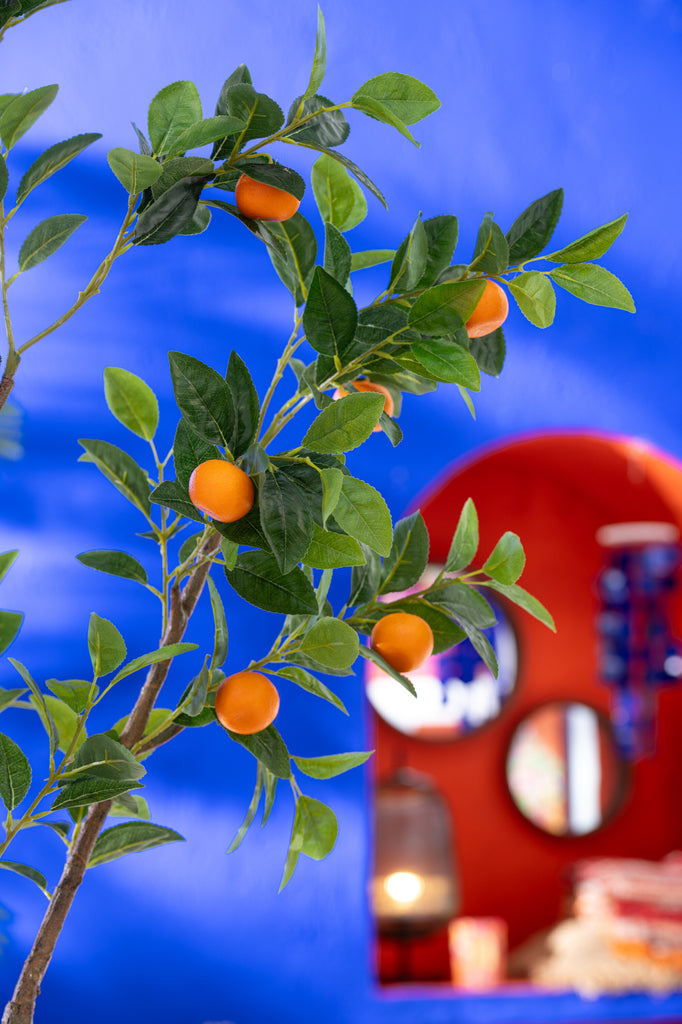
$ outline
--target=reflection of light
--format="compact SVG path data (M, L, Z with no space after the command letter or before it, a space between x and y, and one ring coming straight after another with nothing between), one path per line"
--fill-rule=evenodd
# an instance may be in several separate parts
M419 876L412 872L394 872L385 879L383 885L388 896L396 902L408 904L416 901L422 894L424 890L424 885L423 880Z
M682 657L679 655L669 655L664 662L664 670L667 675L673 677L677 677L682 676Z

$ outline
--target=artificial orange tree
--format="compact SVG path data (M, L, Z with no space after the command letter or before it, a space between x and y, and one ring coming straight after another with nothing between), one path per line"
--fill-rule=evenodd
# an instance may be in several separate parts
M367 214L366 192L384 204L381 190L341 149L350 133L346 112L355 111L391 126L413 143L410 126L434 112L440 103L428 85L393 71L372 78L341 103L320 94L326 64L324 22L320 13L310 83L284 113L275 99L257 91L243 63L225 80L213 115L204 118L197 88L189 81L171 83L150 102L146 134L136 128L139 151L111 149L108 164L126 193L121 231L74 305L36 336L20 341L13 336L10 287L16 278L56 252L83 220L59 214L38 224L20 246L16 271L6 265L6 232L15 213L37 187L100 136L84 135L56 144L35 160L13 189L12 148L55 97L56 86L0 97L0 187L0 279L7 337L1 402L5 400L30 349L77 312L99 289L115 261L134 246L160 244L208 229L212 215L227 215L266 247L276 272L293 299L294 323L264 395L258 393L245 362L235 350L215 368L184 352L169 352L170 378L180 416L171 451L161 456L154 443L159 418L157 398L145 381L122 367L104 372L104 396L114 417L150 446L147 466L106 440L82 439L82 460L99 470L135 509L159 556L152 568L123 550L93 550L78 555L82 564L140 585L160 607L162 644L131 659L116 624L92 612L87 639L93 674L87 679L34 681L29 667L9 656L3 665L2 709L29 708L47 735L48 762L34 767L10 735L0 733L0 795L7 809L0 867L18 873L47 893L48 908L2 1021L6 1024L32 1021L38 990L71 905L88 869L122 856L183 838L169 826L152 823L142 792L149 755L190 728L221 728L255 758L254 798L230 849L237 847L261 807L264 822L283 783L294 797L293 826L281 884L290 880L299 855L323 859L334 847L338 827L332 808L304 793L303 776L324 780L365 762L367 752L327 753L313 759L292 755L274 722L291 685L346 710L321 676L349 676L359 658L371 661L413 694L408 671L467 637L493 673L497 658L484 632L495 620L484 591L491 589L551 626L550 614L517 583L525 563L520 539L510 531L479 558L477 511L469 500L460 512L445 565L428 586L421 583L429 554L429 536L419 511L395 522L381 493L353 473L346 456L379 430L394 447L403 438L398 421L403 395L422 396L443 384L455 386L469 406L483 375L501 373L509 292L531 323L546 328L554 320L555 284L587 302L632 310L628 290L596 260L605 253L625 224L625 216L544 257L564 201L560 188L532 203L504 233L488 212L483 218L472 257L455 259L459 223L452 213L416 219L398 249L353 251L346 236ZM37 866L15 862L8 851L19 831L38 825L51 828L66 844L63 874L52 888ZM229 664L227 624L230 606L243 599L265 612L262 633L271 637L246 665ZM131 712L105 730L90 732L91 715L122 679L144 672ZM271 157L274 143L291 145L292 164L308 150L317 153L310 179L320 219L314 227L298 210L306 185L300 173ZM162 696L172 662L198 648L204 663L170 704ZM354 299L354 274L385 264L385 288L360 309ZM59 0L5 0L0 17L1 32ZM184 642L185 630L205 590L215 628L200 644ZM18 611L0 611L0 651L8 649L22 625ZM300 443L281 448L282 429L301 416ZM334 608L328 596L334 572L342 573L346 599ZM9 570L18 552L0 555L0 578Z

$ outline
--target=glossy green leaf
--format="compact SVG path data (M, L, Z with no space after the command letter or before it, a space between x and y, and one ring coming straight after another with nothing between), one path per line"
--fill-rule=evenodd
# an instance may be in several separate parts
M4 860L0 860L0 869L8 870L20 875L34 882L49 900L50 895L47 889L47 883L45 877L38 871L24 864L12 861Z
M0 138L8 151L16 143L51 104L58 93L58 85L49 85L21 94L15 94L13 99L4 109L0 118Z
M191 475L197 465L205 461L219 458L219 452L217 447L204 440L202 436L193 429L185 418L181 418L178 424L173 445L173 460L178 482L182 487L186 500L188 500L187 489Z
M451 215L441 215L427 219L423 223L427 241L427 255L425 269L418 283L419 288L425 288L433 286L436 282L440 273L446 269L452 261L458 238L458 221L456 217Z
M344 476L341 493L334 514L334 518L340 527L351 536L362 542L382 556L388 555L391 549L393 533L389 509L380 493L368 483L350 476Z
M233 740L246 748L270 771L278 778L287 779L291 776L289 753L282 738L274 726L270 725L260 732L248 735L238 734L226 729L225 731Z
M107 367L104 372L105 397L110 411L121 423L138 436L150 441L154 436L158 425L159 413L157 397L143 379L127 370L117 367Z
M70 780L76 779L81 780L86 776L91 779L104 780L118 780L128 783L134 782L146 774L146 770L125 746L103 733L94 735L85 740L79 749L67 773ZM69 786L75 783L69 780Z
M348 290L347 286L351 270L352 255L350 247L341 232L330 223L325 223L324 270L341 285Z
M285 678L307 691L327 701L347 715L348 711L342 701L318 679L309 672L298 666L286 666L271 674Z
M463 621L462 626L466 633L472 645L483 661L486 666L496 679L499 673L499 668L495 652L485 634L479 629Z
M147 206L137 219L133 237L134 245L149 245L162 244L191 227L197 208L197 204L207 179L206 175L191 175L181 179L171 186L157 199Z
M77 733L78 739L73 749L78 749L87 736L85 729L81 727L79 716L68 703L55 696L43 695L41 700L37 700L35 694L30 698L37 712L48 735L54 726L57 734L57 748L66 754L72 747ZM45 707L49 713L49 718L45 711Z
M178 481L164 481L149 495L152 502L171 509L179 514L197 522L203 523L205 519L204 515L195 507L189 498L186 484L183 488Z
M214 166L212 161L204 157L193 156L187 157L182 156L164 161L161 174L153 184L151 190L153 199L157 200L174 185L184 179L201 177L204 181L208 179L214 174Z
M95 551L83 552L75 557L84 565L102 572L143 583L147 583L147 573L143 566L133 557L125 552L112 550L93 550Z
M207 656L200 672L190 684L187 695L183 701L184 706L184 713L193 718L197 716L203 711L206 701L210 679L210 671L208 665L208 656Z
M248 369L242 359L236 352L232 351L229 358L225 379L231 394L234 408L235 418L234 436L232 447L234 456L238 457L245 453L254 440L257 431L260 409L260 405L257 392Z
M467 568L473 560L478 549L479 541L479 529L478 514L473 500L469 497L463 505L445 564L445 572L459 572Z
M31 780L31 768L28 760L18 745L9 737L0 732L0 797L9 812L21 803L30 788Z
M311 541L313 522L312 511L305 495L296 481L284 473L276 471L265 473L259 493L260 520L263 531L275 556L281 573L285 574L291 571L301 560L305 554Z
M315 265L317 250L317 244L313 230L309 222L298 212L282 223L273 222L263 226L269 254L276 272L284 284L291 293L297 306L302 305L306 300Z
M18 634L24 617L22 613L10 611L0 611L0 654L7 650Z
M289 849L284 872L280 887L280 892L291 878L300 852L316 860L324 859L334 847L338 832L338 826L335 814L328 806L313 798L303 795L298 798Z
M635 306L631 294L618 278L601 266L590 263L578 263L561 266L550 272L551 278L561 287L578 298L591 304L620 309L635 313Z
M88 680L67 680L47 679L46 684L47 688L78 715L86 709L92 690L92 696L96 698L100 690Z
M0 687L0 711L10 707L28 691L25 688L13 689L5 689Z
M8 657L8 660L13 666L30 689L34 699L34 707L40 707L42 712L40 717L49 739L51 759L58 747L59 738L57 729L46 703L45 697L33 679L26 666L12 657Z
M323 222L331 224L341 232L349 231L363 221L367 214L367 203L362 190L343 165L327 154L322 154L313 165L311 172L311 180L314 196Z
M373 96L363 93L361 90L354 94L352 101L354 108L379 121L395 128L418 148L419 144L415 139L404 122L397 116L391 108Z
M429 546L429 537L425 523L419 511L396 522L394 530L392 547L384 562L379 593L385 594L405 590L417 583L421 578L428 562Z
M486 213L478 233L476 245L471 267L475 267L478 272L494 275L502 273L506 270L509 262L509 254L507 241L499 226L494 222L492 213Z
M406 125L412 125L434 112L440 107L440 102L434 92L426 85L412 76L394 72L380 74L364 83L356 92L352 98L354 103L358 95L375 98L390 110Z
M244 122L234 117L219 115L198 121L177 134L173 136L172 153L184 153L188 150L195 149L241 132L245 126Z
M561 214L563 203L563 189L557 189L535 201L514 221L506 236L509 247L509 262L522 262L538 255L549 242Z
M313 624L298 643L297 648L302 651L321 666L339 669L350 668L358 656L359 641L356 631L336 617L322 617Z
M21 179L17 192L17 204L23 201L32 190L69 163L73 158L94 142L103 137L98 132L78 135L52 146L39 156L30 166Z
M333 149L320 145L308 146L308 148L314 148L332 158L343 166L382 203L383 206L387 208L387 201L378 187L367 174L363 171L352 161L349 158Z
M323 489L322 512L322 521L325 525L330 514L332 514L337 504L341 492L344 474L341 470L332 468L322 470L320 475Z
M0 554L0 582L4 578L16 559L18 554L18 550L5 552Z
M480 629L484 629L494 625L496 621L495 613L489 604L481 594L471 586L465 583L455 580L445 582L429 592L429 602L443 609L457 620L461 625L470 624Z
M408 677L398 672L375 651L371 647L367 647L360 645L360 655L366 659L372 662L383 671L396 681L412 695L417 696L414 686Z
M108 442L91 439L80 439L79 443L85 450L79 461L94 463L103 475L134 505L147 517L150 512L150 486L145 471L125 452Z
M161 164L148 155L140 154L123 147L116 147L108 152L107 161L112 172L127 192L132 195L136 195L153 185L162 174L163 168Z
M314 589L301 570L296 568L285 574L280 571L275 555L265 551L251 550L240 553L234 570L226 570L227 580L240 596L254 605L267 611L289 614L317 614L317 602Z
M304 94L304 100L315 94L323 80L326 69L326 45L325 24L323 14L318 5L317 14L317 25L316 42L310 78L308 86Z
M97 839L87 866L91 868L129 854L139 852L172 842L184 841L184 837L170 828L162 827L147 821L135 821L114 826L101 833Z
M252 799L243 822L227 850L228 854L234 852L241 844L256 815L261 795L263 791L265 771L260 761L258 766L256 782Z
M496 591L534 617L553 631L556 632L555 622L551 614L540 601L517 584L505 585L494 580L485 584Z
M591 231L587 234L564 248L545 257L553 262L562 263L581 263L597 259L606 253L625 226L628 216L626 214L614 220Z
M199 646L195 643L182 642L167 645L134 658L120 669L111 682L116 683L141 669L157 663L167 661L181 654L195 650Z
M220 667L224 662L227 656L229 640L227 622L224 607L219 593L210 575L208 575L207 581L213 614L215 636L213 654L211 660L211 669Z
M163 88L151 101L148 114L148 128L149 136L155 155L163 155L174 152L175 138L202 118L201 102L198 91L194 83L187 81L177 81Z
M416 287L426 268L428 253L428 239L420 214L409 234L400 245L393 260L390 273L390 285L392 290L399 293L410 291Z
M63 214L47 218L41 222L32 230L24 241L19 251L18 260L20 272L25 272L35 267L57 251L87 218L85 215L71 214Z
M481 569L499 583L508 584L514 584L522 573L525 566L525 556L520 539L515 533L507 531L501 537Z
M520 274L506 283L522 312L531 323L541 328L547 327L554 321L556 298L551 282L547 276L537 271L529 271Z
M469 350L476 361L481 371L493 376L499 376L504 365L506 352L506 346L504 334L501 327L480 338L470 339Z
M338 776L366 762L374 751L366 752L352 752L329 755L324 755L314 758L292 757L293 762L305 774L316 779L324 780Z
M239 545L231 541L227 538L223 537L220 544L221 552L225 561L225 564L228 569L234 568L238 555Z
M353 342L358 321L358 310L352 297L338 281L322 268L317 266L314 272L302 318L303 329L310 344L316 351L330 356L337 355L341 358Z
M304 445L316 452L332 454L338 452L346 452L357 447L370 437L383 410L384 396L379 394L367 392L351 394L336 401L322 411L313 422L303 438Z
M365 560L365 564L352 568L351 588L348 600L348 606L360 605L372 600L378 593L382 571L382 563L377 554L365 544L360 543Z
M351 271L355 271L365 269L385 263L393 260L395 256L395 250L382 249L376 250L368 250L361 252L352 253L351 266Z
M287 130L283 141L307 145L317 150L341 145L349 135L350 127L342 110L332 109L335 105L331 100L324 96L317 94L305 99L301 108L302 97L297 97L291 105L287 119L287 125L293 125ZM293 126L302 119L303 123L298 127Z
M140 783L118 778L95 778L88 777L66 784L52 804L52 810L65 809L74 809L107 800L113 799L119 795L132 789L143 788Z
M412 346L411 353L422 367L437 380L450 383L456 383L475 391L480 390L481 384L479 368L474 358L466 348L454 341L444 338L426 338Z
M137 817L143 819L149 820L150 814L148 804L144 798L136 794L124 793L115 798L109 812L110 816L119 817Z
M256 92L252 85L242 82L231 86L226 92L227 112L246 126L237 136L237 148L239 149L252 139L264 138L278 131L284 123L284 116L282 110L275 101L265 94Z
M423 333L438 336L454 332L462 328L473 312L485 289L485 282L481 280L459 282L448 282L434 286L418 297L410 310L408 321L410 326Z
M126 646L122 636L117 628L110 621L92 613L89 620L88 641L89 650L95 676L104 676L114 671L119 666L126 656Z
M365 560L361 549L357 541L346 535L324 530L313 523L312 539L303 559L306 565L323 570L364 564Z
M229 449L233 441L236 419L236 413L230 389L224 378L214 369L194 357L179 352L171 351L168 356L176 401L181 412L195 432L211 444L223 446Z

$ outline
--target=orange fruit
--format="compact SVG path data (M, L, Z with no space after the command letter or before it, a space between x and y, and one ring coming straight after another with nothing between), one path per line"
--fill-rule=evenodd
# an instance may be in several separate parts
M392 668L401 673L413 671L423 665L432 654L434 642L433 633L428 623L417 615L404 612L394 612L380 619L373 628L371 635L371 646Z
M384 395L384 411L388 416L392 416L394 411L394 403L393 398L389 391L383 386L365 379L360 379L352 382L355 389L361 392L374 392ZM346 396L350 393L341 387L336 389L333 395L333 400L337 400ZM382 428L378 423L373 429L373 432L380 432Z
M507 317L509 309L508 299L505 291L496 282L488 280L482 296L472 314L466 323L466 329L470 338L480 338L490 333L500 327Z
M246 670L227 677L221 684L216 692L215 707L217 718L223 726L233 732L243 735L256 733L268 727L274 720L279 710L280 700L277 689L267 677L258 672Z
M287 221L298 210L300 202L296 197L285 191L250 178L246 174L242 174L237 183L235 191L235 198L237 207L242 215L251 219L271 221Z
M210 459L198 465L192 473L189 482L189 493L192 503L200 510L220 522L230 523L242 518L250 511L255 499L254 486L249 476L237 466L221 459Z

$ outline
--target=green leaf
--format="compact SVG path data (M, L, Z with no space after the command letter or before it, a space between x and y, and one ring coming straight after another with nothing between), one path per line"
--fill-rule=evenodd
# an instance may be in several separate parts
M13 704L27 692L25 688L15 689L5 689L0 687L0 711L12 706Z
M78 554L76 558L84 565L97 570L145 584L147 580L147 574L143 566L133 557L125 552L112 550L95 550Z
M104 676L114 671L124 659L126 654L126 646L122 636L119 631L110 621L92 613L89 620L88 641L89 650L95 676Z
M102 137L100 133L81 134L52 146L37 158L30 166L23 176L18 187L16 200L17 204L21 203L30 192L52 175L68 164L71 160L88 146Z
M481 280L459 282L448 282L434 286L419 296L410 310L408 321L410 326L423 333L439 336L450 333L462 328L473 312L485 289L485 282Z
M194 643L181 642L167 645L134 658L120 669L110 683L113 684L134 673L141 669L160 662L167 661L181 654L198 649L198 645Z
M283 889L292 876L299 854L302 853L316 860L324 859L334 847L338 831L338 825L334 812L324 803L302 794L298 799L288 854L284 872L279 891Z
M47 883L45 877L38 871L28 866L21 863L5 860L0 860L0 869L5 869L22 876L34 882L49 900L50 895L47 889Z
M413 684L408 677L398 672L375 651L371 647L367 647L360 645L360 652L361 656L372 662L399 683L411 694L416 697L417 694Z
M0 120L0 137L8 151L15 144L51 104L58 93L58 85L49 85L21 94L16 94L9 104L5 107Z
M335 105L331 100L324 96L318 94L305 99L301 107L302 97L297 97L291 105L287 120L287 126L291 124L292 128L287 128L283 141L306 145L318 150L324 150L329 147L334 147L342 144L348 136L350 128L342 110L332 109ZM294 123L304 118L308 119L299 127L293 127Z
M79 461L94 463L100 471L122 494L146 516L150 515L150 486L145 471L125 452L108 442L91 439L80 439L79 443L85 450Z
M341 492L344 474L341 470L332 468L322 470L320 475L323 489L322 512L322 521L325 525L330 514L332 514L337 504ZM315 533L312 538L315 540Z
M73 809L112 799L132 789L142 788L141 783L115 778L93 778L87 777L71 783L65 786L52 804L52 810L65 809Z
M635 306L631 294L618 278L601 266L590 263L579 263L570 265L563 265L550 272L551 278L561 287L578 298L591 304L620 309L635 313Z
M390 274L390 285L392 290L400 293L410 291L416 287L426 268L428 253L428 240L423 223L419 214L411 231L398 248L392 263Z
M18 549L0 554L0 582L5 577L9 569L13 564L18 554Z
M189 498L187 486L183 488L178 481L167 480L161 483L152 493L150 497L151 501L169 508L194 521L204 523L205 519L203 514L193 504Z
M556 633L554 620L551 614L540 601L517 584L506 585L493 580L484 584L499 593L547 626Z
M194 357L179 352L171 351L168 356L176 401L181 412L195 432L207 442L228 448L232 445L235 431L236 414L230 389L225 379L214 369Z
M480 390L481 384L479 368L474 358L466 348L454 341L444 338L426 338L411 347L412 355L425 370L438 380L450 383L456 383L475 391Z
M293 756L292 759L298 768L307 775L313 778L323 780L335 777L366 762L374 751L366 752L352 752L329 755L324 755L314 758L306 758Z
M220 544L221 552L225 561L225 563L228 569L234 568L238 555L239 545L231 541L227 538L223 537Z
M307 220L298 212L286 221L263 223L262 230L268 244L268 251L277 274L293 296L297 307L305 302L315 265L317 245L313 229Z
M367 203L363 192L344 167L336 160L327 154L322 154L313 165L311 172L311 180L314 196L323 222L331 224L341 232L349 231L363 221L367 214Z
M531 323L541 328L548 327L554 320L556 301L554 290L550 281L546 275L537 271L529 271L520 274L513 279L507 282L510 291L516 300L522 312Z
M148 114L148 133L155 155L166 155L174 151L175 138L202 118L201 102L198 91L194 83L187 81L177 81L162 89L151 102Z
M8 811L12 811L25 797L30 787L31 779L31 770L30 763L17 744L9 737L0 732L0 796Z
M348 281L350 277L352 256L350 247L340 231L331 224L327 222L325 226L324 270L348 291Z
M340 527L351 536L362 542L382 556L388 555L391 549L393 534L390 513L385 501L379 492L366 482L350 476L344 476L340 497L334 512L334 518Z
M245 159L241 162L235 163L234 167L254 180L289 193L300 201L303 197L305 190L305 181L297 172L278 163L259 163Z
M260 409L258 395L249 371L241 358L236 352L231 351L225 378L232 397L236 421L234 429L234 438L232 446L234 456L238 457L246 452L254 440L257 432Z
M50 735L54 725L57 735L57 748L64 753L70 750L77 732L79 737L74 749L78 749L86 738L87 734L84 728L81 729L81 723L78 715L69 704L56 697L45 695L39 701L34 694L31 699L46 731ZM49 718L46 712L46 708L49 713Z
M311 541L313 524L312 511L304 493L295 480L283 473L276 471L266 472L259 494L260 519L263 530L277 561L281 573L285 574L291 571L301 560L305 554Z
M308 146L322 152L344 166L363 185L387 208L387 203L385 198L375 183L352 161L344 155L334 150L322 145L317 144ZM298 143L300 144L307 145L306 143Z
M83 222L88 218L84 215L72 214L63 214L50 217L39 223L29 234L21 246L18 257L19 269L22 273L38 265L57 251Z
M562 263L581 263L599 258L605 254L622 231L628 218L626 214L614 220L591 231L566 247L545 257L553 262Z
M537 256L548 243L560 217L563 204L563 189L557 189L532 203L513 223L506 236L509 247L509 258L511 262L522 262Z
M278 780L271 772L264 768L263 770L265 777L265 795L261 827L265 825L271 812L274 802Z
M348 711L342 701L318 679L309 672L299 666L285 666L272 674L289 680L305 690L327 701L347 715Z
M297 649L302 651L320 665L337 669L346 669L351 667L358 655L359 641L356 631L336 617L322 617L314 623L298 643Z
M421 289L433 286L436 282L440 273L448 267L452 260L458 239L458 221L456 217L451 215L441 215L425 220L423 224L427 240L427 256L425 269L417 285Z
M129 817L133 816L147 820L151 817L148 805L142 796L125 793L119 795L114 801L109 814L115 817Z
M320 266L315 268L302 320L303 328L309 343L318 352L332 356L337 354L341 359L353 341L358 321L358 312L353 298L339 282Z
M422 576L428 562L429 546L429 537L425 523L419 511L400 520L395 524L392 546L388 556L384 562L379 593L385 594L405 590L417 583Z
M276 102L264 93L257 93L251 84L243 82L229 87L226 94L227 112L246 126L238 135L236 145L239 150L251 139L264 138L277 132L285 122L283 112Z
M100 690L90 682L85 680L66 680L48 679L45 686L78 715L86 709L91 692L96 698Z
M479 526L477 510L472 499L468 498L462 508L446 561L444 568L446 572L460 572L469 566L478 550L479 540Z
M495 275L503 273L507 269L509 262L509 253L507 241L501 229L494 221L491 213L487 213L484 218L479 232L475 251L471 266L484 273Z
M274 726L270 725L260 732L248 735L238 734L225 729L230 737L248 750L270 771L278 778L287 779L291 776L289 753L282 738Z
M0 611L0 654L7 650L19 632L24 617L22 613L10 611Z
M200 203L195 210L191 220L179 233L183 235L192 235L199 234L207 229L211 221L211 213L205 203Z
M197 465L206 461L219 458L219 453L217 447L205 441L190 425L186 419L182 418L179 420L173 445L173 459L178 483L182 489L186 501L189 501L187 490L191 475Z
M372 267L393 260L395 256L395 250L382 249L376 250L367 250L363 252L352 253L351 264L351 271L355 271Z
M196 717L203 711L206 701L210 679L210 672L208 666L208 656L206 656L204 663L200 672L191 682L186 696L183 701L184 705L186 702L185 713L191 718Z
M361 445L372 433L383 410L384 398L381 394L367 392L351 394L336 401L320 412L304 436L302 443L313 451L330 454L349 451Z
M300 569L296 568L285 574L280 570L275 556L269 552L253 550L240 553L234 570L225 570L227 579L230 584L241 597L258 607L268 611L286 614L317 614L317 601L313 587Z
M191 229L197 209L197 204L208 178L206 175L191 175L181 179L164 191L162 195L147 206L137 219L133 237L134 245L148 245L163 244L179 234L186 233L187 229Z
M352 101L353 107L378 121L389 125L395 128L418 148L420 144L415 139L403 121L387 106L373 96L367 94L360 90L354 94Z
M365 564L352 568L351 589L348 600L348 605L352 607L373 600L377 594L380 583L382 570L382 564L377 554L365 544L361 544L361 549L365 558Z
M469 346L469 351L476 361L481 371L493 376L499 376L504 365L506 350L505 340L502 328L497 328L496 330L480 338L470 339Z
M217 142L227 137L232 136L242 131L245 126L244 122L234 117L221 115L199 120L173 137L173 153L184 153L189 150L201 147L207 144Z
M255 817L260 799L263 790L264 776L264 770L261 762L258 762L258 766L256 782L252 799L243 822L227 850L228 853L234 852L241 844Z
M226 659L228 651L228 628L223 604L219 593L210 575L208 575L207 581L213 614L215 631L214 648L211 660L211 669L220 667Z
M498 582L505 584L514 584L522 573L525 565L525 556L520 539L514 532L507 531L501 537L481 569Z
M481 594L469 584L455 580L450 580L429 591L428 599L430 603L442 608L464 626L469 624L481 629L488 628L496 623L495 613L489 604Z
M472 645L483 661L486 666L496 679L499 673L499 668L495 652L485 634L475 627L467 623L461 623Z
M187 157L182 156L164 161L161 174L153 184L151 190L153 199L157 200L171 187L184 179L200 177L207 180L214 175L214 165L212 161L204 157L193 156Z
M146 774L146 770L125 746L103 733L94 735L85 740L79 749L66 775L72 780L75 776L79 783L68 782L69 786L80 783L83 778L102 780L119 780L129 785Z
M341 534L324 530L313 523L312 539L303 559L306 565L318 569L330 569L365 564L365 559L358 542L351 537Z
M356 92L352 98L353 103L357 96L371 97L379 101L406 125L414 124L440 108L440 102L434 92L426 85L412 76L393 72L377 75L365 83Z
M304 94L304 100L315 94L323 80L326 69L326 45L325 24L321 9L318 5L317 14L317 28L315 49L311 74L308 86Z
M41 720L46 730L49 739L50 749L50 756L53 757L58 745L59 739L57 729L46 703L45 698L26 667L16 659L9 657L9 661L20 675L31 691L32 694L35 699L34 704L42 709Z
M127 370L117 367L107 367L104 372L105 397L108 406L115 418L135 434L150 442L153 438L158 425L159 413L157 397L143 379Z
M153 185L161 175L163 170L162 165L148 155L140 154L122 147L116 147L108 152L107 161L112 172L127 192L132 195L136 195Z

